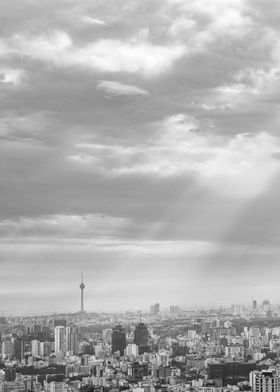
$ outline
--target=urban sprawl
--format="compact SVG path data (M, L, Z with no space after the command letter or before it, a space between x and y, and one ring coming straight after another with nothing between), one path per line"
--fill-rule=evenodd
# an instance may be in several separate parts
M258 392L280 392L280 306L271 304L267 299L259 303L253 301L249 306L235 305L228 308L185 310L173 305L162 311L159 303L151 306L149 312L142 313L129 311L121 314L97 313L87 313L84 309L84 284L82 280L81 286L81 307L78 313L22 317L0 317L1 343L0 392L18 391L73 392L110 392L128 391L135 392L182 392L186 391L201 392L249 391Z

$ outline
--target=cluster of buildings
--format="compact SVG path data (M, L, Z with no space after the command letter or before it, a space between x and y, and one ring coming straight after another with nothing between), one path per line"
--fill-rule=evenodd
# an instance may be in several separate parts
M255 392L280 392L280 308L265 301L259 305L254 301L250 307L233 306L227 309L205 309L185 311L174 305L167 310L161 310L159 304L152 305L149 312L142 314L139 320L139 313L131 312L116 315L105 313L96 314L86 313L84 309L84 292L85 286L83 281L80 286L81 292L81 311L75 314L70 314L34 317L0 318L1 349L0 376L0 392L25 392L30 391L41 392L92 392L117 392L127 390L133 392L183 392L187 391L202 392L251 391Z

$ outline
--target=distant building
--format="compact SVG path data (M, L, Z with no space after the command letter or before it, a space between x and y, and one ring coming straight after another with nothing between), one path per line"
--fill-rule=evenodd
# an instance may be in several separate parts
M280 390L280 377L278 373L273 369L257 371L252 371L250 374L250 385L252 389L253 392L279 392Z
M126 347L126 334L124 328L120 325L118 325L113 328L112 337L112 352L114 353L118 351L122 357L124 355L124 351Z
M155 315L159 313L160 311L160 304L158 303L155 304L150 306L150 314Z
M170 313L179 313L180 311L180 307L175 305L171 305L170 308Z

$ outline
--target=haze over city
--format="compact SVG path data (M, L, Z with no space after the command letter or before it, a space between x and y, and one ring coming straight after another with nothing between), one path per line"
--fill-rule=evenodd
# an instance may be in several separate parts
M101 310L147 309L150 303L160 302L163 307L175 304L185 307L226 305L267 299L280 304L280 214L279 203L280 185L279 101L280 55L279 24L275 15L279 15L280 5L277 0L220 0L84 1L79 3L73 0L11 1L3 0L1 4L0 71L0 276L1 311L5 312L74 311L79 310L79 287L81 270L85 277L85 306L88 311Z

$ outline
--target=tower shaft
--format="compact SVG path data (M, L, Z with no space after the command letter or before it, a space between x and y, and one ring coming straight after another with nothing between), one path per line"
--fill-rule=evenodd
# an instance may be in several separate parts
M80 311L83 312L84 312L84 292L85 284L83 282L83 275L82 273L81 279L81 283L79 287L80 287L81 291L81 307Z
M81 312L85 311L84 310L84 297L83 290L85 289L81 288Z

